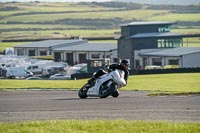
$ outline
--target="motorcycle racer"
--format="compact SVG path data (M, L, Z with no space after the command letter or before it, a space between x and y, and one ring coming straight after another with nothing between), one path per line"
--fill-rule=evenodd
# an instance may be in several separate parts
M106 66L106 70L107 69L105 72L105 70L102 70L102 69L95 73L93 77L89 80L88 79L88 83L92 84L92 82L93 84L95 80L100 76L107 73L107 72L106 71L111 72L109 71L115 71L113 70L118 69L124 71L125 75L124 78L127 84L127 82L129 73L128 69L129 67L129 62L127 60L123 60L118 64L113 64L109 66Z
M108 69L111 70L119 69L120 70L124 71L125 75L124 78L127 84L127 82L129 73L128 68L129 68L129 64L127 60L122 60L120 64L114 64L110 65Z

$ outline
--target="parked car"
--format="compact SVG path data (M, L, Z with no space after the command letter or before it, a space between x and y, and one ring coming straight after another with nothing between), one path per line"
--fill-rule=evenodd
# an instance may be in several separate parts
M49 77L51 78L48 79L57 80L61 80L70 79L70 76L65 75L61 74L55 74Z
M34 76L33 77L29 77L25 79L27 80L42 80L42 78Z

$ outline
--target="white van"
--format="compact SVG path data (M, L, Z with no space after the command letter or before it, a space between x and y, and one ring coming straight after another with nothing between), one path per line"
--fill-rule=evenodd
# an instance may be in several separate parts
M43 70L43 65L33 64L28 66L27 65L26 69L31 72L35 74L42 74Z
M33 74L33 73L23 68L19 67L9 67L8 69L7 67L6 77L9 78L26 78L34 75Z
M155 65L151 65L149 66L145 66L145 70L149 70L158 69L162 69L162 67L160 66Z

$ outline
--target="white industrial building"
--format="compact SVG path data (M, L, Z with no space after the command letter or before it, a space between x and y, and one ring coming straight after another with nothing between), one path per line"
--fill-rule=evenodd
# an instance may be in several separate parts
M71 64L84 63L88 60L97 59L95 60L102 59L110 59L110 63L111 61L112 63L117 61L117 44L111 43L83 43L85 44L81 44L69 46L56 48L53 49L53 52L55 60L57 61L60 59L68 62Z
M89 60L109 59L110 63L114 63L118 61L118 51L117 44L113 43L89 43L85 40L46 40L42 41L33 42L28 44L19 45L14 47L15 54L20 55L30 56L34 56L53 55L55 61L62 61L66 62L71 65L81 63L85 63ZM143 49L134 51L135 64L134 68L138 68L138 63L142 70L145 66L156 65L164 67L166 65L177 65L181 68L200 67L200 47L176 47L178 48L173 48Z
M71 65L76 64L82 63L86 63L87 60L91 60L96 59L96 60L101 59L108 59L111 61L108 63L112 63L117 62L117 44L115 43L88 43L87 40L46 40L42 41L39 41L21 45L15 46L14 49L16 55L34 56L38 56L53 55L55 61L62 61L66 62Z
M136 61L138 61L142 62L142 66L140 67L144 68L144 66L155 65L161 66L163 67L166 65L177 65L181 68L189 68L200 67L200 47L179 47L177 48L159 49L146 49L135 51L135 55ZM135 67L137 67L136 65Z
M67 45L67 46L79 44L83 43L87 43L87 41L83 40L45 40L43 41L37 41L26 44L20 45L18 45L14 47L15 53L16 55L20 55L24 56L22 55L31 56L39 56L48 55L52 55L52 50L55 48L62 47Z

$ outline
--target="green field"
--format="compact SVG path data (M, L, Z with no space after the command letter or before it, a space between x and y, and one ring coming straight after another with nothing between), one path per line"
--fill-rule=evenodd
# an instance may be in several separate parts
M143 5L119 3L115 3L109 6L104 5L96 3L45 3L29 2L25 3L2 3L0 7L0 40L28 39L49 38L64 38L73 36L90 37L113 37L115 32L119 32L120 30L119 24L135 21L157 20L160 21L177 21L185 23L194 22L197 24L193 26L184 25L188 33L199 33L199 28L200 16L199 11L195 12L191 9L195 13L191 13L188 6L188 12L182 13L178 13L184 7L179 7L172 9L159 9L147 8L152 6L150 5ZM180 30L176 30L177 31L183 34L185 30ZM176 25L176 27L181 27L183 26ZM176 9L177 13L173 11Z
M15 22L31 23L35 22L39 23L40 22L44 22L60 20L68 18L75 19L80 19L80 18L84 20L85 19L114 19L116 18L126 20L130 20L130 15L134 16L133 20L134 19L142 19L150 17L159 12L162 13L166 13L169 11L165 11L159 10L161 11L147 10L130 10L126 11L110 11L92 12L74 13L61 13L51 14L51 15L50 19L47 14L42 14L26 15L14 16L2 19L0 22L0 23Z
M183 74L165 74L139 75L129 76L128 85L120 90L134 90L136 91L141 90L149 91L151 93L164 93L168 94L179 93L179 94L186 93L200 93L200 73L187 73ZM88 79L76 80L47 80L18 80L6 80L2 79L1 81L0 79L0 89L78 89L86 83Z
M167 21L184 21L193 20L191 21L195 22L199 21L200 17L199 19L200 14L181 14L169 13L171 14L161 15L163 16L158 16L150 17L149 20L155 20L160 21L158 20Z
M1 133L123 133L121 132L128 133L196 133L200 132L200 123L196 123L168 122L151 122L139 121L117 120L68 120L64 121L58 120L57 121L53 120L51 121L45 121L41 122L37 121L36 122L12 123L0 123L0 127Z
M17 45L25 44L29 42L0 42L0 51L2 51L6 49L6 48L13 47Z

